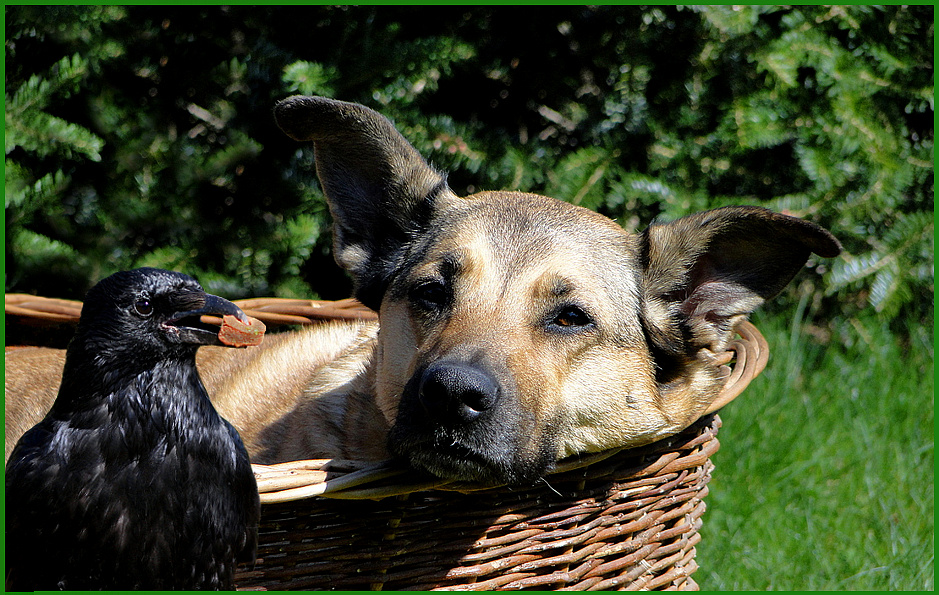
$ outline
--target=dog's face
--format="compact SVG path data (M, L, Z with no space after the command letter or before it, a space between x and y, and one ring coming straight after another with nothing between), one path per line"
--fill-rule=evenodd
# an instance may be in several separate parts
M535 480L564 455L648 443L681 430L705 411L724 384L712 357L724 350L735 324L789 281L812 251L831 257L839 251L836 239L813 224L753 207L720 209L650 228L637 237L596 213L545 196L493 191L459 198L382 116L359 105L299 96L277 105L278 124L293 138L315 141L317 169L334 217L336 258L354 277L357 297L379 311L381 321L376 366L376 399L390 425L389 450L413 465L444 477L511 483Z
M559 457L586 449L593 450L656 433L667 421L655 403L657 392L637 306L641 289L636 241L608 219L581 208L537 196L508 193L485 193L443 203L432 230L413 243L382 301L377 398L386 416L392 421L391 449L414 463L441 475L518 481L537 477Z

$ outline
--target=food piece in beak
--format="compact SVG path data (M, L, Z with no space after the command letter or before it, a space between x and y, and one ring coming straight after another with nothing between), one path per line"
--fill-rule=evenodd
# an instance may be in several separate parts
M263 322L255 318L249 316L245 316L245 322L235 316L226 314L223 318L223 322L218 334L219 341L224 345L232 347L242 347L259 345L262 341L266 327Z

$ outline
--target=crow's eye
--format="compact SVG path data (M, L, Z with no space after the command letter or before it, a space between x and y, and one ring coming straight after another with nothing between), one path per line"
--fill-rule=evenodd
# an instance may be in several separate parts
M594 321L584 310L576 306L570 305L562 308L558 311L550 321L550 325L555 328L562 330L572 330L593 325Z
M436 281L426 281L416 285L411 291L410 296L413 303L419 307L426 310L439 310L446 306L448 295L447 289L443 282Z
M138 315L146 317L149 316L153 313L153 307L149 299L143 298L137 300L134 304L134 308Z

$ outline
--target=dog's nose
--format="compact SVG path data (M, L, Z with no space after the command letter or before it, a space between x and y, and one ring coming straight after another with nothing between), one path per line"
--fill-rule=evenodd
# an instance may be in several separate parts
M454 417L458 420L466 422L474 420L483 412L489 409L497 402L499 395L499 386L490 375L479 369L466 364L437 362L428 367L421 377L419 395L421 403L430 414L438 419L445 419Z

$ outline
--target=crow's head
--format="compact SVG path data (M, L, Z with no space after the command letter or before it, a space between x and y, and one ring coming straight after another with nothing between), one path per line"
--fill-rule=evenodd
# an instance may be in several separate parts
M99 282L86 295L79 324L72 347L91 351L95 360L121 360L125 358L146 365L155 360L179 357L192 357L199 345L221 344L218 339L219 327L203 323L199 319L204 315L232 315L244 322L248 319L239 308L226 299L205 293L196 280L186 274L151 268L141 268L116 273Z

